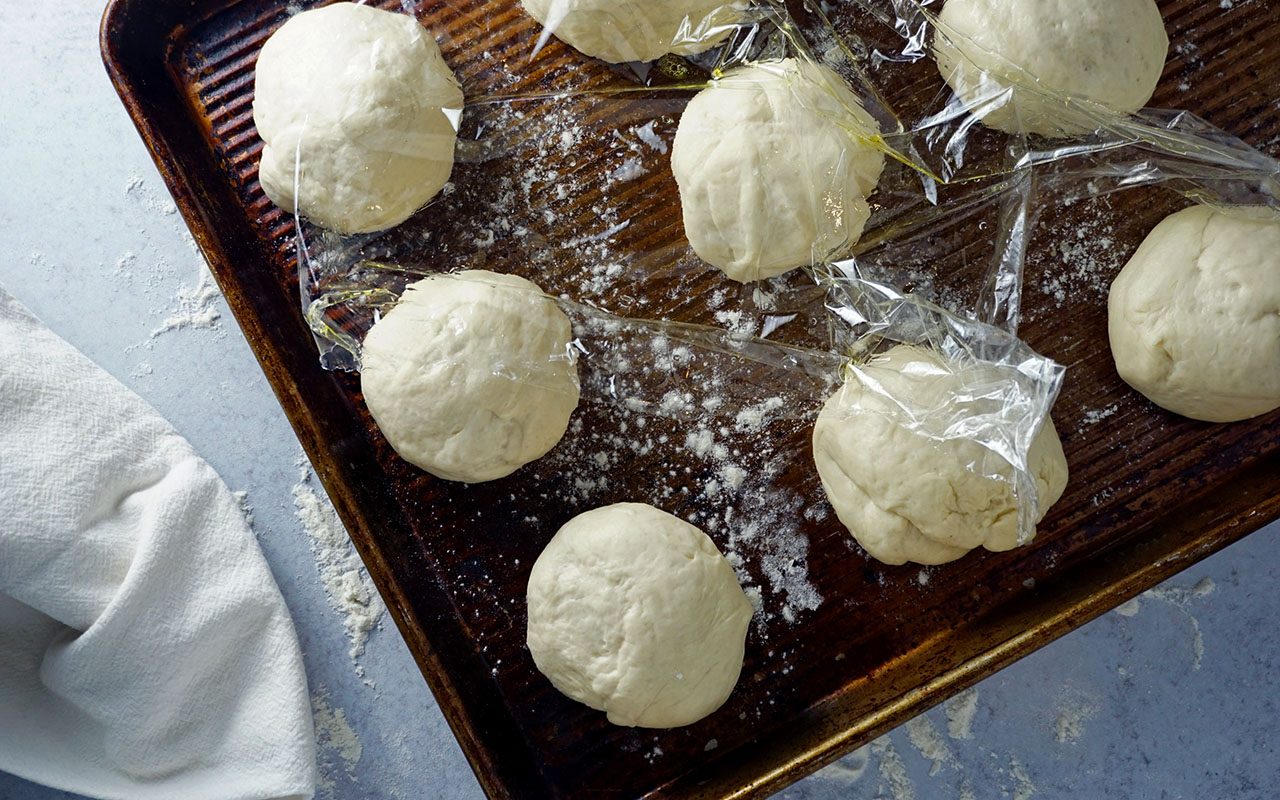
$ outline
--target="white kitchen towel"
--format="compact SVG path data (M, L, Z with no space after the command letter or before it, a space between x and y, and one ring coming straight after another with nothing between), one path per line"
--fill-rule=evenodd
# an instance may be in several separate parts
M249 800L311 797L315 784L315 746L308 695L299 647L288 611L238 504L217 474L150 406L50 331L0 288L0 769L60 789L97 797L137 800Z

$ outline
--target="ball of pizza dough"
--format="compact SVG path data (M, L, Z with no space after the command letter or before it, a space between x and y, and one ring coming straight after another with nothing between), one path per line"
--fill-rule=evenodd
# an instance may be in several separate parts
M745 636L753 611L727 560L700 529L649 505L621 502L579 514L562 527L537 559L529 578L527 643L537 667L564 695L606 713L613 724L651 728L670 728L694 723L718 709L733 691L743 665Z
M725 39L742 16L739 5L731 0L521 0L525 10L555 36L584 54L612 63L645 62L654 60L665 54L692 55L709 49Z
M368 409L392 447L406 460L441 478L469 483L499 479L547 453L562 437L580 396L576 365L569 349L572 333L570 320L536 285L520 277L483 271L465 271L428 277L409 285L399 302L374 325L362 342L361 386Z
M878 126L841 77L824 66L787 58L734 69L692 98L682 115L673 144L671 164L679 189L687 238L696 254L736 281L747 282L771 277L843 252L858 240L871 213L866 198L874 190L884 166L884 155L867 140L878 134Z
M1168 216L1153 229L1111 285L1108 301L1110 345L1118 373L1129 385L1163 408L1193 419L1225 423L1257 416L1280 407L1280 212L1266 207L1236 207L1227 213L1196 205Z
M435 196L449 179L454 159L455 127L444 109L461 110L464 96L432 36L413 17L360 5L343 2L296 14L267 40L257 61L253 116L264 145L258 175L266 195L281 208L298 213L325 228L344 233L372 232L398 225Z
M1169 44L1160 12L1154 0L947 0L940 13L941 22L960 35L952 42L937 36L934 49L939 71L961 100L989 127L1009 132L1025 131L1051 137L1087 133L1094 126L1064 118L1061 104L1053 95L1088 99L1121 114L1134 113L1149 101L1161 76ZM1013 88L1012 101L999 95L1017 85L1032 85L1049 95Z
M816 422L813 437L814 458L823 487L841 522L872 557L889 564L939 564L957 559L976 546L1000 552L1018 546L1017 501L1012 487L1013 466L994 452L969 439L935 440L911 428L901 408L865 383L872 380L893 397L909 399L923 407L940 407L964 387L987 383L981 374L957 372L928 350L899 345L860 367L826 402ZM1067 481L1067 465L1061 444L1051 420L1047 420L1029 447L1028 465L1036 483L1040 519L1061 496Z

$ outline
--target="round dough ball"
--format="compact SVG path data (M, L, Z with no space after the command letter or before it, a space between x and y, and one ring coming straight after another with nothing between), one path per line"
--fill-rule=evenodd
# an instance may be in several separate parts
M264 144L258 175L266 195L281 208L297 212L323 227L346 234L387 229L404 221L440 191L452 171L456 131L443 109L462 109L463 95L432 36L413 17L344 2L296 14L268 39L257 61L253 118Z
M671 166L679 188L686 234L694 253L736 281L747 282L771 277L837 254L856 243L871 213L865 197L874 191L884 165L884 155L861 138L878 135L878 126L843 80L828 68L787 58L734 69L692 99L683 113L673 144Z
M1093 128L1063 119L1061 103L1052 99L1053 94L1091 100L1124 115L1135 112L1149 101L1161 76L1169 44L1159 9L1153 0L946 0L939 18L962 38L950 44L939 36L935 43L935 54L941 75L961 99L989 127L1009 132L1025 131L1050 137L1088 133ZM997 95L1030 79L1048 96L1014 88L1011 103Z
M721 707L732 691L740 674L752 608L727 561L702 530L646 504L620 503L581 513L562 527L536 561L529 580L527 643L538 669L566 696L606 713L613 724L651 728L670 728L694 723Z
M1001 552L1017 546L1017 504L1012 485L1012 466L999 455L969 439L935 441L907 427L899 409L882 395L865 387L862 378L852 371L843 386L827 400L816 422L813 437L814 460L825 491L841 522L870 555L885 563L939 564L957 559L976 546ZM924 406L942 405L965 386L985 381L981 375L958 373L929 351L900 344L859 369L894 397L910 398ZM1067 463L1052 420L1047 420L1031 444L1028 461L1036 482L1040 511L1038 521L1061 496L1067 481Z
M731 27L743 17L738 4L729 0L521 0L525 10L555 36L584 54L612 63L645 62L654 60L668 53L691 55L710 49L731 34Z
M1111 285L1108 302L1110 344L1118 373L1128 384L1161 407L1190 418L1218 423L1252 418L1280 407L1280 212L1264 207L1238 207L1227 213L1197 205L1168 216L1153 229Z
M520 277L483 271L466 271L427 277L408 286L400 301L371 328L362 347L361 386L368 409L391 445L404 459L443 479L472 483L498 479L547 453L562 438L579 398L578 376L569 348L572 335L570 320L536 285Z

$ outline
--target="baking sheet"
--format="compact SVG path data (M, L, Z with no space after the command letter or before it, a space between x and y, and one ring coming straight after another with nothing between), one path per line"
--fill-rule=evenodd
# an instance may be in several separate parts
M257 144L250 113L253 55L287 12L279 2L160 4L152 0L116 0L104 21L104 48L110 70L236 313L484 785L493 796L579 796L588 791L630 796L747 796L778 787L1187 564L1280 514L1277 415L1229 426L1212 426L1166 415L1126 389L1114 373L1106 347L1105 292L1111 277L1154 223L1186 202L1167 188L1115 194L1053 210L1029 246L1022 336L1070 369L1055 415L1072 471L1072 482L1031 547L1003 554L980 553L941 568L885 567L863 557L826 506L808 461L803 415L783 415L746 434L792 444L764 451L747 445L728 465L770 477L768 490L748 491L735 503L737 519L705 526L719 543L743 557L767 611L753 627L740 688L721 711L691 728L665 732L622 730L557 694L534 670L523 644L523 583L537 553L562 522L591 506L628 499L638 481L670 487L673 513L704 516L719 505L697 495L723 476L726 459L702 458L678 419L661 418L643 439L612 434L626 418L613 405L582 408L581 429L546 460L504 481L469 487L437 482L397 460L362 408L353 376L323 372L299 310L291 219L271 206L255 183ZM1280 117L1267 94L1280 77L1280 54L1267 46L1275 8L1257 0L1230 10L1195 2L1162 4L1174 48L1154 104L1188 108L1265 149L1280 139ZM462 78L527 53L539 30L512 2L425 2L412 7L442 39L446 59ZM601 222L594 212L606 188L637 211L608 247L653 247L682 237L673 184L662 169L616 185L593 183L558 210L548 241ZM759 304L752 292L691 264L671 291L632 295L643 315L733 327L716 312ZM593 257L537 264L499 227L480 267L532 276L550 290L580 293L595 285ZM553 42L525 78L537 85L617 81L616 74ZM489 220L511 174L502 161L462 163L453 180L474 194L472 212ZM596 120L620 130L624 143L578 150L584 163L624 159L628 124ZM975 233L951 248L961 269L985 246ZM672 111L653 131L670 135L683 100L671 97ZM797 388L796 408L821 398L821 385ZM591 119L587 108L566 117L569 129ZM729 370L720 379L730 392L741 376ZM786 291L808 292L802 275Z

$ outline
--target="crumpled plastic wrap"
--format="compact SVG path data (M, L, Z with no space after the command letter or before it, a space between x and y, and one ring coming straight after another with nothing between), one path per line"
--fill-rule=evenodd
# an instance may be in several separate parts
M932 1L859 0L828 7L757 0L717 45L697 55L664 57L651 63L569 70L556 60L553 40L525 42L489 66L458 71L467 95L452 183L429 206L396 230L345 238L298 221L296 241L302 302L326 369L358 369L361 336L414 276L465 269L512 271L534 280L567 311L579 337L583 401L643 407L678 420L728 419L782 397L781 416L806 425L847 368L891 341L927 346L958 365L982 363L1002 378L937 407L921 407L911 398L892 398L922 436L971 438L1013 466L1021 539L1030 539L1040 508L1026 462L1030 442L1049 414L1065 371L1017 338L1026 251L1040 208L1123 189L1162 184L1198 202L1280 205L1280 164L1188 113L1146 110L1128 118L1071 98L1057 98L1068 121L1093 133L1053 140L989 130L949 90L932 62L932 43L940 31ZM812 60L841 74L882 129L869 143L885 152L887 167L869 201L873 213L859 242L835 260L745 287L724 280L688 250L668 155L679 114L693 93L733 66L784 57ZM706 376L691 368L633 369L646 341L675 342L720 369L714 408L705 403Z

